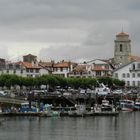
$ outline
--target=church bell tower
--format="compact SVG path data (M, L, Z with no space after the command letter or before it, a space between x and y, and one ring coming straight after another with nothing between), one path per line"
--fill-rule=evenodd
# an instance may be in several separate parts
M126 64L126 63L130 62L131 54L131 40L129 38L129 34L125 33L122 31L122 32L116 35L116 40L113 42L115 42L114 51L114 60L115 64L119 66L122 65Z

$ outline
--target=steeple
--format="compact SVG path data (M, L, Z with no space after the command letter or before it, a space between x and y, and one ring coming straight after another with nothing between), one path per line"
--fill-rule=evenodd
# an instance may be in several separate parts
M131 50L131 40L129 38L129 34L123 31L123 27L122 30L120 33L116 34L116 38L114 42L115 42L114 51L114 60L116 65L126 64L126 63L130 62Z

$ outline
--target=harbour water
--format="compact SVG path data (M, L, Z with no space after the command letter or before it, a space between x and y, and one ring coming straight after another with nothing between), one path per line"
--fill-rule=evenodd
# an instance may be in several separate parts
M77 118L71 117L47 117L49 118L43 117L7 117L5 118L1 117L0 120L1 121L0 126L0 140L139 140L140 138L140 112L121 112L118 117L108 116L102 116L84 117L86 118L78 117Z

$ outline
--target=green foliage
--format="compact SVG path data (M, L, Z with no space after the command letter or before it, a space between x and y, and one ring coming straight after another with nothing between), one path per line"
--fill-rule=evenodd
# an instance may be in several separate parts
M120 87L125 86L125 81L117 79L112 79L114 87L115 86L122 86Z
M100 82L98 83L105 83L103 84L108 85L108 87L111 87L113 84L112 78L108 77L101 77L96 79Z
M108 86L111 87L114 85L119 86L124 86L125 84L125 82L120 80L108 77L94 78L65 78L57 76L51 75L43 75L39 77L34 78L32 77L22 77L15 75L11 75L4 74L0 75L0 86L6 86L8 87L17 85L21 86L32 87L38 87L42 85L48 85L53 88L56 88L54 87L59 86L63 88L67 87L71 87L76 89L81 88L89 88L97 86L97 81L99 81L99 83L103 83Z

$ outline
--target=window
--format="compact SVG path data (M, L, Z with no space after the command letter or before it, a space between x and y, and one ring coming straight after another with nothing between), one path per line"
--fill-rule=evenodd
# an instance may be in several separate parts
M140 77L140 73L139 74L138 72L137 77Z
M15 65L16 69L20 69L20 65L17 64Z
M97 71L96 74L96 76L101 76L101 71Z
M23 70L21 70L20 72L22 75L23 71Z
M130 76L130 74L128 72L127 75L128 79Z
M122 77L125 78L125 73L124 74L123 72Z
M135 78L135 73L132 73L132 77Z
M130 86L130 81L127 81L127 86Z
M115 73L115 78L118 78L118 73Z
M135 86L135 81L132 81L132 86Z
M120 52L122 52L123 51L122 44L120 44Z
M33 69L30 69L31 74L33 71Z
M140 63L138 63L137 66L138 69L140 69Z
M36 73L39 73L39 69L36 69Z
M29 69L26 69L26 72L29 72Z
M63 70L63 68L60 68L61 73Z
M138 81L138 86L140 86L140 81Z
M16 72L16 70L13 70L14 75Z

